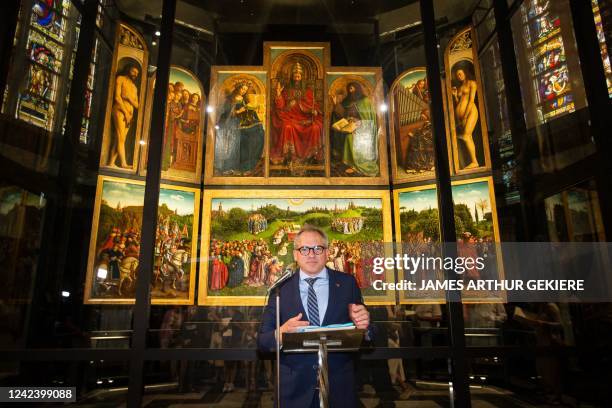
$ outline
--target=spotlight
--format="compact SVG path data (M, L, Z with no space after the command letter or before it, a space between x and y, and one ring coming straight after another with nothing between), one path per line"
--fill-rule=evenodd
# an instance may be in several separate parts
M62 291L61 293L62 297L67 298L70 296L70 292L66 291Z
M159 37L161 36L161 32L158 30L156 31L155 32L155 36Z
M210 106L212 105L207 105L206 110L207 113L211 113L214 112L214 107Z
M381 112L385 112L388 110L388 106L385 103L381 103L383 104L380 104L379 108Z
M156 46L157 44L157 42L156 41L152 41L152 46Z
M144 146L146 143L144 140L140 140L139 143L139 144Z
M107 278L108 272L107 268L103 267L99 267L97 272L97 276L98 278L103 280Z

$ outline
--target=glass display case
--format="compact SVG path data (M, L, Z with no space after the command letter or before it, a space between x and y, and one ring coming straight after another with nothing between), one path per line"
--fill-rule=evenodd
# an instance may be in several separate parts
M376 289L378 279L394 284L413 278L407 270L389 269L380 277L373 265L382 255L393 257L408 248L436 256L435 245L447 240L460 256L486 257L484 269L466 268L464 281L506 280L509 261L501 245L514 241L604 242L609 204L596 159L589 116L610 108L588 104L569 1L418 1L154 0L21 0L13 43L5 50L7 79L0 125L0 231L0 265L5 277L0 293L0 357L0 384L45 382L76 385L79 403L140 406L172 403L271 406L275 379L272 355L257 349L270 287L296 268L296 235L307 224L322 229L329 237L325 267L354 282L377 334L357 357L358 395L364 406L467 404L541 406L561 387L567 399L601 404L597 394L562 385L561 375L578 382L594 365L577 360L571 370L560 363L566 354L586 350L593 344L583 329L600 320L587 306L509 303L502 291L465 291L460 302L451 302L446 291ZM516 319L523 311L562 328L567 340L549 348L538 329ZM604 3L592 2L602 58L609 79ZM559 375L543 377L541 362L549 358ZM598 372L600 390L611 373ZM441 281L447 276L441 268L430 272ZM518 70L503 66L511 54ZM603 328L598 343L612 338ZM534 172L530 177L519 177L526 168Z

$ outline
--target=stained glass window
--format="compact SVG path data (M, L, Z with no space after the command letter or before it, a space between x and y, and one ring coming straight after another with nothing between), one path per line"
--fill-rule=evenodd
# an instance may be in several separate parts
M52 131L54 127L58 90L61 86L62 69L65 57L67 34L67 24L71 10L71 4L69 0L46 0L44 1L32 1L26 45L26 56L28 60L27 75L23 84L19 90L17 101L16 116L20 119Z
M533 0L527 9L522 8L525 31L525 41L531 45L531 69L538 92L539 99L538 114L543 121L574 110L573 96L569 79L569 75L565 61L565 52L561 35L561 24L559 16L551 11L549 1Z
M522 39L517 41L517 57L527 117L528 128L560 117L583 107L586 103L581 86L582 79L577 54L568 0L553 1L549 0L528 0L523 2L518 13L512 18L513 32Z
M605 37L605 32L602 25L602 21L599 4L598 0L592 0L592 5L593 11L600 48L604 70L606 75L606 79L608 91L610 98L612 98L612 69L608 53L608 49Z
M31 20L31 27L40 31L58 42L63 42L66 32L66 18L70 8L70 1L66 0L46 0L42 1L33 1Z
M80 30L80 15L73 6L70 0L24 0L19 15L17 34L14 41L16 68L22 74L16 73L15 78L21 78L13 84L9 84L5 92L5 104L2 111L10 111L17 118L50 131L62 130L66 120L65 116L77 47ZM86 142L91 112L91 102L95 79L95 66L98 50L97 39L92 54L84 101L84 116L81 128L81 141ZM99 28L103 22L101 4L99 4L96 23Z

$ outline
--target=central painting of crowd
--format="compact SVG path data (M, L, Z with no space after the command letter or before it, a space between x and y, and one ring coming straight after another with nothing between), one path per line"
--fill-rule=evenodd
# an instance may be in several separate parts
M200 274L198 303L208 305L262 305L268 289L286 270L296 270L293 255L293 244L296 233L306 224L320 227L329 236L329 254L326 267L354 275L368 304L383 304L393 300L393 294L385 291L378 291L373 288L373 282L379 279L393 281L393 274L382 276L373 273L373 258L387 255L384 242L391 242L389 195L383 191L354 191L273 190L275 192L256 190L209 190L204 193L203 219L211 221L203 223L200 259L208 261L200 263Z
M264 47L264 66L212 66L209 117L207 131L205 184L293 184L301 178L320 184L332 184L330 178L348 180L352 183L369 184L384 184L388 182L385 115L379 107L384 101L381 69L376 67L330 67L329 43L289 43L265 42Z

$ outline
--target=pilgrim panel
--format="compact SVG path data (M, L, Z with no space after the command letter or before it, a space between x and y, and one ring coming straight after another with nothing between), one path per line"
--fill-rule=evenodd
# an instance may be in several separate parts
M501 255L496 245L499 241L499 232L492 177L484 177L453 182L452 185L458 252L459 257L481 257L485 259L483 268L466 268L463 274L464 282L483 279L504 279ZM437 192L435 184L394 190L396 241L401 243L398 247L401 254L416 254L416 256L437 257L441 255L439 220L437 204ZM400 298L401 303L445 303L445 291L429 289L414 291L401 291ZM433 267L421 268L413 273L403 270L398 271L398 279L416 282L417 288L421 288L421 282L428 280L444 280L444 271L440 268ZM503 293L482 291L463 291L463 300L468 303L487 302L495 302L503 300Z

